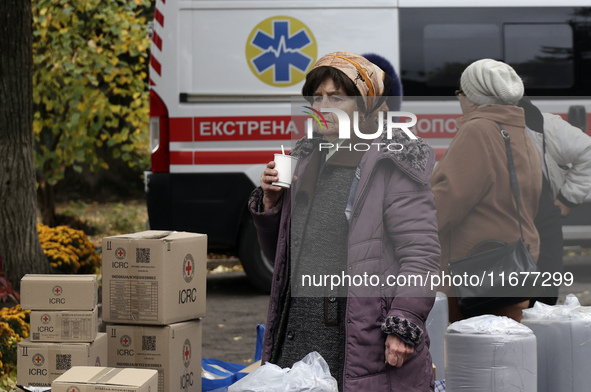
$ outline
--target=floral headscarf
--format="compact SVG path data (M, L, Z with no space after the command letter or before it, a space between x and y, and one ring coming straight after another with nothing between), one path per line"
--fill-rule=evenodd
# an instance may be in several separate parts
M385 86L392 81L380 68L360 55L350 52L342 51L327 54L319 59L313 67L312 70L319 67L325 66L337 68L350 78L360 92L366 106L366 114L370 115L381 107L385 100L384 93L390 86Z

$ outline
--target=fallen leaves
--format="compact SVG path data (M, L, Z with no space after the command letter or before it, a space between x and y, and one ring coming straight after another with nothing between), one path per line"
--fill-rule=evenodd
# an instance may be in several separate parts
M223 265L219 265L214 268L210 269L208 266L208 273L213 274L217 274L230 272L243 271L243 269L242 265L240 263L228 266Z

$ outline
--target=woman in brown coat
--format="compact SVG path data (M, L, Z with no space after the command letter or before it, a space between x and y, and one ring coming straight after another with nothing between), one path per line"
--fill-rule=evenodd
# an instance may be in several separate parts
M475 62L466 68L461 77L461 90L456 92L464 115L457 122L457 132L447 152L434 170L431 181L436 203L440 242L442 247L442 271L449 273L449 260L465 257L474 246L484 240L517 241L520 235L517 211L511 188L505 145L497 123L501 123L510 136L518 183L521 194L519 199L524 238L530 249L533 259L537 261L539 250L539 237L533 221L537 211L542 184L540 155L526 129L523 109L515 105L523 95L524 88L521 79L508 64L489 59L484 59ZM487 313L507 316L519 321L521 317L521 310L529 305L529 300L496 309L488 309ZM450 321L456 321L467 316L462 314L450 288Z

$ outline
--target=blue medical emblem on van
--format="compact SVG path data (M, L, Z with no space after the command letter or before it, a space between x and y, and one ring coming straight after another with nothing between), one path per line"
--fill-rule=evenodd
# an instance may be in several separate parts
M293 85L303 80L306 74L316 60L317 50L315 39L309 28L297 19L285 16L276 16L265 20L258 24L252 31L247 41L246 50L246 55L249 67L255 76L267 84L278 87L283 87Z

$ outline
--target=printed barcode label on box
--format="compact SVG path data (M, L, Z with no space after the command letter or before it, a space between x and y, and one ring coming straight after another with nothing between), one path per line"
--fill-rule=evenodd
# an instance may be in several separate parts
M158 391L165 391L164 386L164 369L157 369L158 373Z
M156 321L158 318L158 281L134 281L127 279L112 279L110 282L110 320L117 320Z
M90 319L86 318L66 317L64 316L61 321L61 340L76 339L81 340L79 339L91 338L92 332L91 328L92 324Z
M139 263L150 263L150 248L136 248L136 262Z
M33 333L33 337L32 340L40 340L40 333Z
M69 370L71 367L71 358L72 358L71 354L56 354L56 370Z
M156 336L142 336L142 350L145 351L156 351Z

